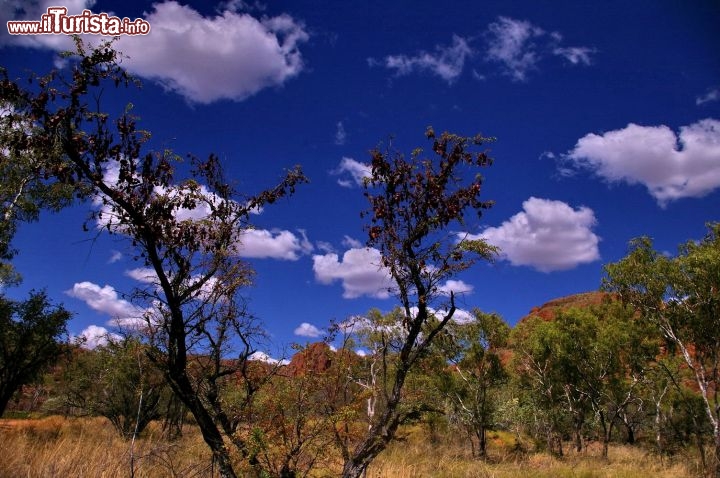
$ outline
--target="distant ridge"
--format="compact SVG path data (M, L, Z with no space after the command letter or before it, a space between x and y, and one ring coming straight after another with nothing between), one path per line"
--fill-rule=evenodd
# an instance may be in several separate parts
M601 304L612 296L605 292L594 291L590 292L580 293L560 298L554 299L538 307L533 307L528 315L522 318L520 322L526 321L531 317L539 317L546 321L554 319L558 312L564 310L571 308L585 308Z

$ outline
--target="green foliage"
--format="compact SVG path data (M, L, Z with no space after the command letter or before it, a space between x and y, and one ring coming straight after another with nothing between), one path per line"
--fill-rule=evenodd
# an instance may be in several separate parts
M152 420L159 419L167 408L171 399L170 390L161 374L150 362L147 356L148 347L135 338L127 337L117 340L109 340L107 344L90 351L79 351L65 372L63 387L66 405L88 414L103 416L109 420L120 435L127 439L142 432Z
M5 409L13 394L23 385L35 380L44 369L51 364L62 354L64 347L60 341L66 333L66 324L72 315L62 307L52 305L44 292L32 292L26 301L14 301L0 295L0 416Z
M546 412L546 430L548 447L552 450L560 437L572 430L577 450L582 448L582 435L588 424L588 418L594 417L602 428L601 435L606 446L610 441L613 429L622 421L629 427L633 426L631 416L642 402L639 392L645 371L657 353L657 344L642 321L636 319L632 311L617 303L610 302L588 309L569 309L561 311L551 320L547 321L535 317L519 325L514 333L514 345L516 353L516 367L521 382L527 384L533 392L533 402Z
M720 385L720 223L708 224L708 232L701 241L689 241L679 246L678 254L673 257L668 257L654 250L650 238L641 238L633 241L628 255L617 263L607 265L605 270L607 275L603 282L605 289L618 293L623 300L634 307L661 332L665 339L667 352L679 354L692 374L704 405L704 411L713 429L715 445L715 471L720 475L720 398L718 389Z
M486 431L496 427L495 416L498 403L498 392L507 380L507 373L502 362L501 353L506 346L510 330L509 326L496 314L486 314L476 309L473 313L474 319L466 323L450 322L440 337L437 345L441 354L451 365L432 372L437 378L436 385L444 399L447 419L466 434L475 455L485 458L487 451Z
M18 151L18 147L11 147L24 142L19 139L33 132L22 124L24 118L9 108L5 114L0 113L0 142L3 146L0 150L0 221L0 285L13 285L20 282L20 276L14 269L10 261L17 252L12 246L12 240L17 230L19 223L37 221L43 209L56 211L70 204L73 196L73 187L44 177L42 173L48 161L46 155L33 150Z

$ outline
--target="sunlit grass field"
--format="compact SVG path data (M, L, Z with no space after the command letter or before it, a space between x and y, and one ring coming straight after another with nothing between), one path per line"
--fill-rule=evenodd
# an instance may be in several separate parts
M0 420L0 478L97 477L107 478L146 477L209 477L218 475L211 465L210 454L197 429L187 425L183 437L173 442L163 441L159 425L153 423L144 434L133 443L120 438L104 418L66 418L53 416L44 418L23 420ZM593 444L580 454L570 451L564 458L554 458L544 453L528 451L523 452L513 451L515 438L501 432L489 434L489 459L484 461L472 458L468 447L444 434L432 436L424 425L415 425L401 430L400 439L379 456L368 471L368 478L462 477L583 478L608 477L631 478L654 477L678 478L698 476L697 461L691 452L662 460L656 455L638 446L613 445L607 461L600 458L600 445ZM313 470L312 477L337 477L338 470L319 470Z

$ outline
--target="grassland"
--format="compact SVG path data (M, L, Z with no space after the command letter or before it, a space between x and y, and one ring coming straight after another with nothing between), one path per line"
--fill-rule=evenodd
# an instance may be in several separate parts
M196 429L188 426L183 437L171 443L164 441L158 426L152 424L144 435L133 443L121 439L103 418L66 418L53 416L39 419L19 420L0 420L0 478L96 477L100 478L153 477L212 477L213 473L209 452ZM662 460L641 447L616 445L611 447L608 460L600 459L600 447L592 444L582 453L570 453L562 458L554 458L544 453L511 451L510 444L514 439L501 433L490 434L490 459L483 461L473 459L466 447L443 436L432 439L423 425L404 429L400 440L390 446L373 464L367 475L373 478L507 478L511 477L534 478L637 478L641 477L678 478L698 476L696 461L691 452ZM313 477L332 477L337 473L330 470L315 470Z

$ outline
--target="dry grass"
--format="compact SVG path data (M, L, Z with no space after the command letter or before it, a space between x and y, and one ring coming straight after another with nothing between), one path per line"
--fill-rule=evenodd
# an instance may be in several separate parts
M155 427L151 427L147 435L136 441L132 455L130 442L121 439L106 420L100 418L70 419L59 417L50 417L37 420L0 420L0 439L2 443L3 455L0 461L0 478L26 477L30 478L75 477L119 478L131 476L131 454L134 458L135 477L200 477L209 476L210 453L196 432L173 443L167 443L160 438L160 431Z
M485 461L474 460L467 449L458 443L439 439L433 443L424 427L416 426L403 430L402 438L377 458L369 470L368 477L377 478L511 478L634 478L641 477L678 478L694 476L684 464L694 461L688 459L662 463L657 457L637 447L611 446L609 460L600 459L600 446L594 446L580 454L572 453L560 460L543 453L511 453L514 439L505 433L490 434L489 460ZM30 478L73 477L123 478L131 476L131 462L130 443L119 438L107 421L100 418L68 419L59 416L32 420L0 420L0 440L2 452L0 459L0 478L26 477ZM134 477L211 477L210 455L197 430L189 427L184 437L174 443L163 441L158 426L151 426L145 436L136 441L134 452ZM333 477L332 473L318 470L314 477Z
M369 470L368 476L372 478L418 478L423 477L446 478L509 478L513 477L532 478L633 478L643 477L664 478L681 478L694 476L686 466L678 460L673 463L661 462L656 456L636 447L618 445L610 447L609 460L602 459L600 446L593 446L579 454L572 453L560 459L552 457L545 453L515 453L511 451L514 439L501 433L489 434L489 458L485 461L472 458L468 450L456 443L445 442L431 443L421 429L410 429L404 441L392 444L373 464Z

